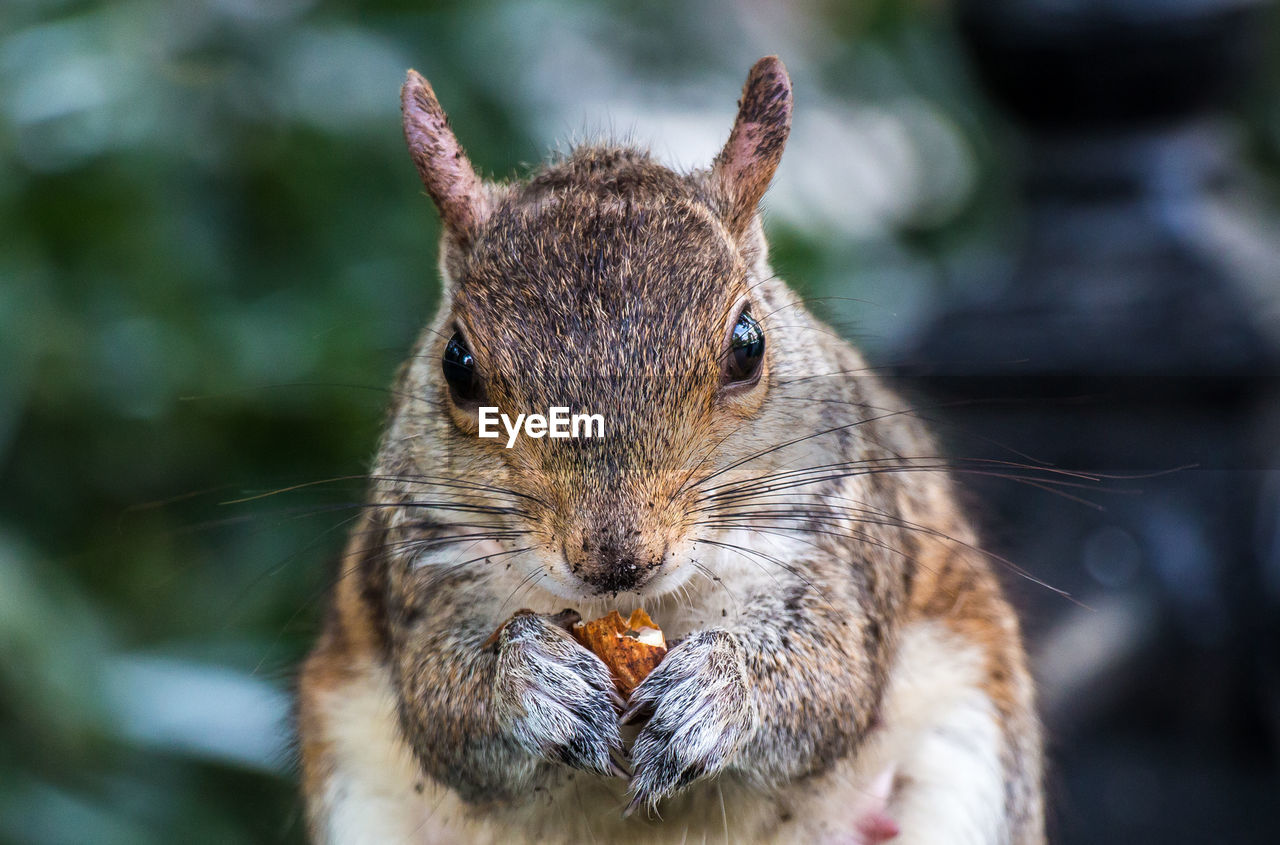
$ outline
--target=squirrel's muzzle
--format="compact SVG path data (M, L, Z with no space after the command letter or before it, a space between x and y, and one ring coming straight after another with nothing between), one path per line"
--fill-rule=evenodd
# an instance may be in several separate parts
M576 542L566 542L564 549L566 562L571 572L594 593L601 594L637 591L659 571L665 557L665 543L650 540L642 530L615 519L609 526L589 527L582 531Z

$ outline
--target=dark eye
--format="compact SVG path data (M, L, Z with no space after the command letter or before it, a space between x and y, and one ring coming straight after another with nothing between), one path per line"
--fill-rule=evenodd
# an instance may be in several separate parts
M483 395L478 375L476 371L474 357L460 333L455 332L449 341L442 359L442 371L457 401L469 403L477 401Z
M732 331L725 369L725 380L726 384L752 381L758 377L763 360L765 348L765 340L763 330L757 321L744 311L740 316Z

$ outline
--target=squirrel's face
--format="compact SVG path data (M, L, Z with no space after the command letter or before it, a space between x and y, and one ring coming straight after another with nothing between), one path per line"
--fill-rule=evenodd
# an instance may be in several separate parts
M497 209L460 262L445 326L436 343L435 387L471 463L499 470L505 485L523 493L528 524L550 584L562 593L635 591L676 568L696 496L689 483L699 468L719 465L721 444L755 415L768 388L768 341L755 315L761 314L745 261L719 219L688 192L619 195L576 187L529 199L517 193ZM479 439L478 408L495 407L510 419L559 407L602 418L603 436L558 438L521 435ZM611 172L639 181L670 174L652 163L622 159Z
M754 212L779 158L789 125L790 89L780 62L765 60L753 70L730 141L710 171L680 176L632 149L586 148L518 185L496 187L480 182L461 153L426 82L412 73L404 94L406 133L420 172L445 221L442 262L447 275L443 309L410 371L411 390L430 394L433 416L419 416L398 433L414 465L474 480L519 502L499 515L521 549L521 568L553 592L571 598L622 592L664 592L682 583L698 517L697 480L759 445L756 428L769 388L773 349L759 269L764 250ZM497 438L480 438L480 408L495 408L509 420L566 407L570 414L600 415L603 430L590 437L510 436L502 425Z

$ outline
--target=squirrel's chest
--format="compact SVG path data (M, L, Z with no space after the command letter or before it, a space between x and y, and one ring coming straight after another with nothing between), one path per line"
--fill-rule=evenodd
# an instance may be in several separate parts
M976 655L934 624L912 626L905 633L882 713L882 727L852 756L825 773L772 790L751 789L736 775L701 784L662 807L662 818L621 817L627 803L624 781L570 771L536 787L518 805L476 805L463 802L454 791L424 776L398 732L393 691L384 671L365 665L346 685L332 689L323 705L326 741L334 763L322 797L329 843L497 843L672 842L864 842L857 832L866 820L889 808L904 830L924 836L917 841L962 841L943 832L969 831L972 841L995 841L1000 822L990 809L1000 807L1002 788L998 767L999 729L991 704L976 681ZM973 787L974 801L940 801L961 774Z
M697 785L663 807L661 816L621 818L628 800L623 783L576 772L555 784L536 788L528 801L518 806L482 807L465 804L450 789L431 785L406 806L394 832L386 827L392 817L385 814L380 819L381 830L398 841L492 845L527 842L542 845L578 845L585 842L656 845L696 842L812 842L849 843L848 834L857 829L858 819L875 808L870 806L878 801L875 778L862 778L850 762L825 776L769 793L753 790L731 777ZM349 841L391 841L387 838Z
M768 841L794 816L786 802L747 793L742 786L725 781L698 786L663 809L663 818L621 817L627 803L624 781L569 771L533 788L525 800L515 805L478 805L466 803L453 790L424 776L398 731L391 682L379 668L367 665L348 685L331 690L323 704L328 745L334 764L323 794L326 841L354 845L388 842L439 843L578 843L595 841L660 843L690 841Z

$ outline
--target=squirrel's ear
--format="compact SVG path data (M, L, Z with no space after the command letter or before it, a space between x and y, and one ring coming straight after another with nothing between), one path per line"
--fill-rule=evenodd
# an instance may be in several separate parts
M748 227L780 161L790 128L792 109L791 84L783 63L775 55L760 59L752 68L745 83L736 120L726 144L713 163L711 180L725 200L724 216L726 225L735 236L740 236Z
M411 68L401 91L401 100L404 132L411 156L425 187L438 209L446 229L463 244L469 243L475 236L488 211L488 197L484 184L474 170L449 126L447 118L428 81Z

